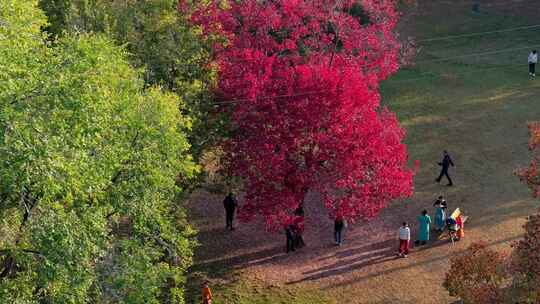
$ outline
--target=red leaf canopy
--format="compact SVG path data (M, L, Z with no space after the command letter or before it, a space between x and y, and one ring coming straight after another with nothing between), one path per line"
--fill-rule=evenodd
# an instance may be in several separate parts
M203 27L205 35L222 35L228 41L215 47L216 60L219 64L219 92L232 114L234 134L226 146L233 174L243 179L247 194L241 208L241 217L246 220L262 214L269 228L279 228L298 219L294 212L309 189L321 193L325 205L333 216L343 216L349 219L374 217L393 199L411 195L413 172L407 168L407 151L402 141L405 135L394 114L380 106L379 82L398 70L399 45L393 33L398 17L392 0L337 1L323 0L302 1L298 0L245 0L241 1L214 1L192 13L192 20Z

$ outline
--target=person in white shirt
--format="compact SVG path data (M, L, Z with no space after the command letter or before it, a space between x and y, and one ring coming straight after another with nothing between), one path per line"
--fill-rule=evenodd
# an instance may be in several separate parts
M403 222L402 226L399 229L398 235L399 241L399 249L398 256L403 257L407 257L408 253L409 253L410 233L410 229L408 226L407 222Z
M534 50L529 54L528 58L529 70L529 75L533 77L535 77L535 67L538 62L538 55L536 50Z

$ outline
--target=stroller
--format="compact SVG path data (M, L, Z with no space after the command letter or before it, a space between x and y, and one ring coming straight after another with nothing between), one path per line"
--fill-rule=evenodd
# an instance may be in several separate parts
M468 217L463 217L459 208L457 208L446 220L446 225L448 230L448 234L450 239L453 243L460 240L460 239L464 237L464 228L463 230L464 223L467 218Z

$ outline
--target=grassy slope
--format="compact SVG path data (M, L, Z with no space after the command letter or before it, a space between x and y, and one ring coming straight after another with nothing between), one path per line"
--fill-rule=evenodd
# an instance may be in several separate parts
M534 30L420 44L417 67L402 70L383 85L384 102L398 117L408 132L407 142L412 159L420 160L421 168L416 181L417 194L415 199L427 199L431 190L436 158L442 149L448 148L455 156L458 167L455 176L459 185L446 194L466 205L467 212L474 216L469 235L471 239L479 238L499 244L520 234L520 218L533 208L534 202L520 199L527 193L517 183L511 173L513 168L526 162L526 121L540 118L540 79L533 81L527 78L525 61L527 50L429 63L433 59L532 45L540 45L539 30ZM193 271L207 272L222 279L222 283L215 284L216 303L346 303L415 303L432 303L449 299L439 287L447 257L443 252L434 252L431 260L429 256L419 256L419 262L381 274L353 280L342 284L320 286L315 282L297 284L290 288L266 286L263 282L243 279L222 265L214 265L212 269L198 266ZM434 9L429 7L413 20L408 21L406 31L420 38L489 30L527 24L527 20L505 17L492 11L488 14L474 15L467 8L441 6ZM400 290L409 283L418 280L434 280L431 276L418 274L431 271L439 272L434 277L439 280L426 286L427 290L412 290L410 296ZM194 278L190 282L188 303L195 303L198 281Z

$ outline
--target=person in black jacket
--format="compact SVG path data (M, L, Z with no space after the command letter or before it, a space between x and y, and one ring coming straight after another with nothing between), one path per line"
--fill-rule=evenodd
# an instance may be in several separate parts
M294 227L291 223L291 225L287 225L285 229L286 241L286 253L288 253L291 251L295 252L295 238Z
M233 223L234 216L235 210L237 206L237 202L233 194L229 193L225 198L223 202L224 207L226 212L226 229L233 230L234 230Z
M295 210L294 213L295 215L300 217L304 217L305 213L304 211L303 202L302 203L301 202Z
M346 227L346 223L345 219L341 216L337 216L334 221L334 232L335 244L339 246L341 246L343 241L343 232Z
M303 237L303 230L301 226L297 223L292 224L294 243L294 247L295 249L299 249L305 246L305 243Z
M437 164L442 167L441 172L439 176L436 180L436 182L440 182L443 176L447 176L445 177L447 178L449 183L448 182L447 186L453 186L453 184L452 180L449 175L448 170L450 166L454 167L454 164L450 156L446 150L444 150L443 153L443 160L439 163Z

